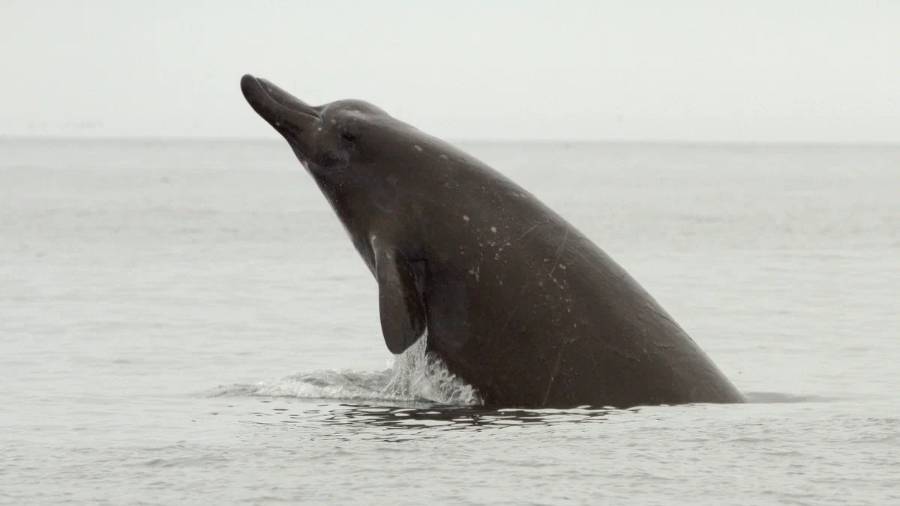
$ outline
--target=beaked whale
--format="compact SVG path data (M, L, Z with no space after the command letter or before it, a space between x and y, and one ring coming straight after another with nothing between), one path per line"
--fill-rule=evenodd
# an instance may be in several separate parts
M686 333L635 280L595 244L530 193L476 158L395 118L375 106L359 100L343 100L313 107L265 80L246 75L241 80L242 93L253 108L285 138L343 222L354 245L378 283L380 320L387 349L398 355L427 332L427 350L442 359L450 371L476 388L486 405L513 407L628 406L658 404L743 402L743 396Z

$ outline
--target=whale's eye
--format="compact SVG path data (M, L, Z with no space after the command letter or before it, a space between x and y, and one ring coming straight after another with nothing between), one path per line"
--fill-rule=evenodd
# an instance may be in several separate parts
M346 132L345 132L341 134L342 139L343 139L347 141L352 142L356 140L356 136L350 133Z

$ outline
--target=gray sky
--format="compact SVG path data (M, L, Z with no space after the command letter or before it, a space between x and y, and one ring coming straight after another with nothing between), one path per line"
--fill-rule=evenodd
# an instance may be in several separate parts
M249 109L239 92L239 77L247 72L266 77L313 104L351 97L364 99L435 135L456 139L520 139L857 142L900 142L900 1L570 1L374 1L284 2L166 1L0 1L0 101L0 135L275 137L275 133Z

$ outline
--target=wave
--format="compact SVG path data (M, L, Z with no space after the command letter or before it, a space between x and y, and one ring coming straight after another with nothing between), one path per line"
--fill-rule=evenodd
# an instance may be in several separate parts
M324 370L295 374L273 382L261 382L254 384L238 384L217 387L211 394L217 396L293 397L307 399L334 399L359 401L423 402L454 406L475 406L483 404L476 390L449 371L446 366L438 357L426 352L427 335L421 338L395 359L393 367L384 371L372 372L346 370L342 371Z

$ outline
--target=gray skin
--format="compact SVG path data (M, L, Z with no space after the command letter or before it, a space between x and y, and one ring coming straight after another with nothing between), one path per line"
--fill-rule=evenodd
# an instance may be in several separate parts
M441 358L449 370L477 389L487 406L566 407L584 405L626 407L640 405L743 401L743 397L700 348L634 279L586 237L527 191L472 156L393 117L364 101L342 100L313 108L267 81L246 74L241 81L242 92L254 110L282 134L330 202L378 284L381 327L389 351L399 354L427 332L427 350Z

